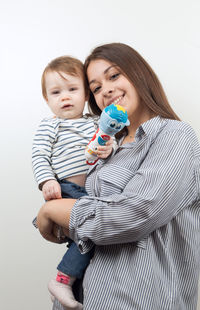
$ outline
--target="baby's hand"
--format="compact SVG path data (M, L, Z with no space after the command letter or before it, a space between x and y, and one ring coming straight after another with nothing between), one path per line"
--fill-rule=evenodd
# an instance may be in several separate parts
M44 199L47 201L54 199L57 199L62 198L61 193L61 188L59 183L55 180L47 180L42 187L42 191Z
M113 140L111 137L111 139L107 141L105 146L98 146L96 154L97 154L98 158L104 159L108 157L112 152L113 148Z

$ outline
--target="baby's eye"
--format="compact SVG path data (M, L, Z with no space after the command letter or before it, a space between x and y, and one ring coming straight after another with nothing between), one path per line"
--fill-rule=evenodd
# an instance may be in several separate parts
M70 91L74 91L78 89L76 87L72 87L68 90Z
M51 94L54 95L61 93L57 90L54 91L53 90Z
M121 73L114 73L116 74L112 74L110 78L112 80L117 78L120 74Z

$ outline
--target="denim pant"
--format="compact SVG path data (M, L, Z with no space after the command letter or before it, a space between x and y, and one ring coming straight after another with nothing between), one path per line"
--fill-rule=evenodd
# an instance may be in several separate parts
M93 254L93 250L85 254L81 254L76 244L70 239L69 240L69 248L64 255L61 261L57 267L58 270L70 276L72 276L78 279L82 278L85 270L88 265ZM62 197L65 198L72 198L77 199L83 196L87 195L85 188L78 185L74 183L64 180L60 181L59 182L61 186Z

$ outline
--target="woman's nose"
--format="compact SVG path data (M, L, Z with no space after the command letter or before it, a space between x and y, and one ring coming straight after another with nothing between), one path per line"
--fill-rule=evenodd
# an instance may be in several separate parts
M114 90L113 86L108 86L104 88L103 93L104 96L111 96L113 94Z

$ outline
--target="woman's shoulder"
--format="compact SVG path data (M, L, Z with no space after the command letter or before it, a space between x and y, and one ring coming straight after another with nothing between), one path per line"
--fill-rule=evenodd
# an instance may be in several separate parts
M190 124L184 121L180 121L176 120L166 119L166 124L163 129L163 134L168 133L175 138L180 139L181 139L187 143L187 142L191 145L195 146L198 148L200 147L198 138L194 130Z
M194 130L190 124L184 121L175 120L167 119L166 120L166 126L164 127L164 131L166 131L176 133L177 131L177 134L181 133L185 133L187 135L196 135Z
M192 138L196 137L196 136L195 132L190 124L184 121L170 119L159 117L161 116L157 116L144 123L142 126L143 131L154 140L155 139L159 137L161 138L164 136L169 136L173 139L174 138L175 139L180 136L190 137Z

